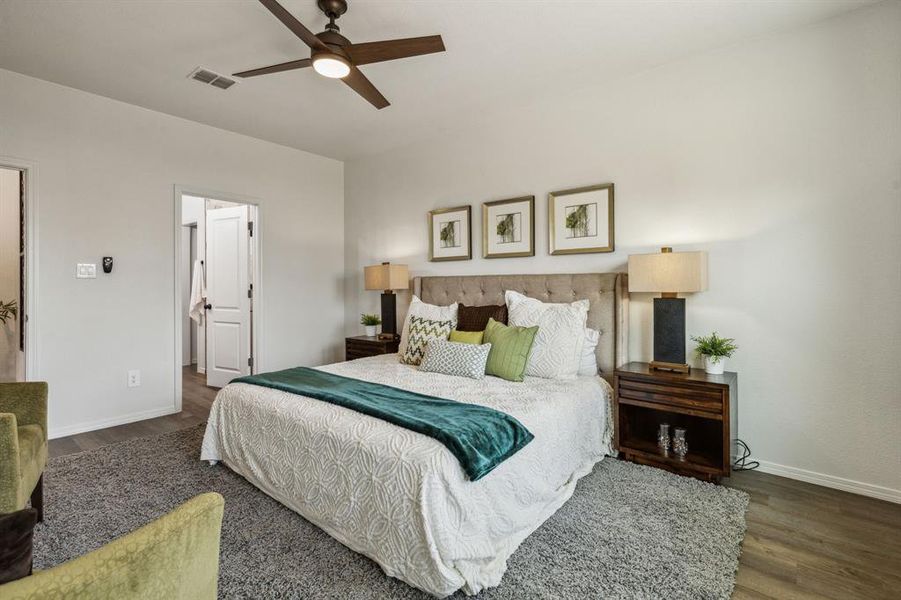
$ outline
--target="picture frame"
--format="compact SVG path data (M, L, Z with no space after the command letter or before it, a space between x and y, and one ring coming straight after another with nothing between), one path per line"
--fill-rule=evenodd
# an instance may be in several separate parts
M464 260L472 259L471 206L460 206L450 208L436 209L428 212L429 232L429 261L434 262Z
M614 183L607 183L558 191L549 193L548 202L549 254L554 255L565 255L587 253L606 253L614 251Z
M527 257L535 255L535 216L534 207L535 199L533 195L482 203L482 254L484 258L500 258Z

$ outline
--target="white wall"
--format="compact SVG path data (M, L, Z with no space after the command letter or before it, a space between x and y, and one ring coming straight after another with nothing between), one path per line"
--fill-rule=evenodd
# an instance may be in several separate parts
M362 291L362 267L385 260L409 264L412 275L624 271L628 255L672 244L676 250L705 249L710 252L710 290L688 299L688 333L716 331L737 338L740 349L730 366L740 373L739 432L769 470L901 501L901 319L898 304L901 291L901 4L885 3L806 28L718 51L595 87L568 90L502 114L478 115L413 146L345 163L346 333L359 333L358 314L377 310L378 294ZM537 236L536 257L444 263L427 263L426 211L439 207L473 204L474 256L481 257L480 202L536 194ZM552 258L547 252L547 192L605 181L616 184L616 253ZM650 295L635 294L631 322L631 355L636 361L650 358Z
M263 264L261 369L330 362L342 356L343 164L333 160L169 116L0 69L0 154L35 161L39 172L39 294L38 376L50 383L49 433L54 436L173 411L175 372L174 247L175 241L174 188L175 184L259 198ZM104 254L115 257L114 273L91 280L75 280L76 262L99 263ZM128 369L142 370L142 387L125 387Z
M20 268L19 264L20 188L20 171L0 168L0 301L7 302L14 300L19 303L19 288ZM4 324L0 324L0 382L21 380L24 363L22 354L19 350L19 317L12 317Z

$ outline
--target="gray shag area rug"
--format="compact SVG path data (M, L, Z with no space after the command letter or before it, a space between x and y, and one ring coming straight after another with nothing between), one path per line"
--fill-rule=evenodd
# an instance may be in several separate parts
M213 467L198 459L203 425L179 432L134 440L51 460L45 475L45 521L35 531L35 568L45 569L94 549L157 518L198 493L217 490L226 499L222 531L219 594L221 598L299 598L422 599L430 596L386 575L374 562L348 549L298 515L275 501L221 464ZM747 493L612 459L606 459L580 481L571 500L519 546L499 587L483 591L476 599L563 598L727 598L731 595L746 525Z

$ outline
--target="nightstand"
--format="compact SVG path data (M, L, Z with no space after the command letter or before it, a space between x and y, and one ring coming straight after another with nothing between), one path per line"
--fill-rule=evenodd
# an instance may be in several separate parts
M731 474L732 439L737 429L737 373L727 372L722 375L709 375L702 369L693 369L688 373L650 370L648 363L632 362L615 371L614 381L615 399L614 409L615 444L624 459L711 481L716 481ZM666 456L657 448L657 434L660 423L669 423L671 437L676 426L685 428L688 453L684 460L679 459L671 449Z
M394 353L398 352L399 339L389 340L384 340L380 339L376 336L371 337L367 336L346 337L346 360L353 360L359 358Z

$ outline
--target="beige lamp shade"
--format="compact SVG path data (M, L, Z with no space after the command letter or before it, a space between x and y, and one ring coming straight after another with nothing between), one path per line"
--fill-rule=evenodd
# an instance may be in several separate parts
M628 287L630 292L649 292L670 294L699 292L708 289L707 253L702 251L686 252L673 252L668 248L663 248L661 253L632 255L628 257Z
M404 290L409 288L409 277L407 265L384 263L377 265L364 267L365 290Z

